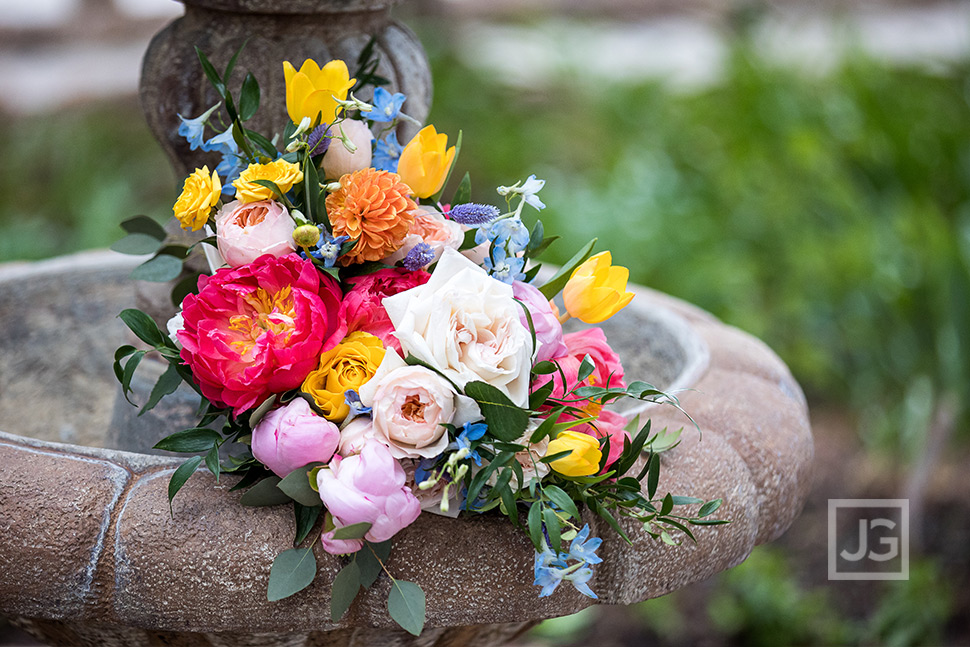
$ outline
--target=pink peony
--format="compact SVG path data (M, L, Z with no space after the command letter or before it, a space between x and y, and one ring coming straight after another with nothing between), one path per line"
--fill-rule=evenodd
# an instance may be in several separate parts
M292 236L296 224L284 206L272 200L268 200L246 203L237 200L224 205L215 216L218 249L228 265L235 267L249 263L266 253L277 257L293 252L296 248Z
M552 360L559 365L566 377L568 391L580 385L576 381L580 365L585 355L589 354L595 365L593 372L583 385L606 387L608 382L609 386L625 387L624 372L619 358L609 345L601 328L596 327L566 334L562 337L566 347L566 355ZM564 393L561 378L558 371L551 376L555 381L556 387L553 392L553 397L562 397ZM537 386L547 382L550 376L545 376L537 382Z
M351 332L358 331L368 332L380 338L386 348L393 348L400 353L401 345L394 333L394 328L382 304L384 298L426 283L431 275L423 271L412 272L399 268L388 268L372 273L351 278L347 280L353 287L345 296L340 306L338 317L339 323L334 335L334 343L338 342Z
M565 356L568 351L563 339L562 327L549 302L536 287L528 283L520 281L514 281L512 285L514 297L525 305L531 316L536 338L537 349L535 358L536 362L551 360L557 357ZM529 328L528 320L523 312L519 318L524 327Z
M321 274L310 262L292 254L277 258L266 254L247 266L219 269L213 276L199 278L199 293L183 299L184 328L176 334L182 346L181 358L191 369L195 380L205 397L220 407L231 407L236 415L259 404L272 395L298 387L317 364L325 342L337 327L336 315L341 297L340 285L329 276Z
M336 425L313 412L306 400L297 397L287 405L268 412L253 429L251 442L253 456L278 476L284 477L294 470L313 462L327 463L331 459L337 447L340 433Z
M317 485L322 502L332 516L335 529L363 522L372 523L371 527L365 535L366 541L379 542L388 540L400 530L409 525L419 516L421 509L419 501L407 486L405 472L401 465L392 457L387 447L376 441L367 442L361 453L344 458L335 457L327 468L321 469L317 474ZM322 534L324 550L333 540L333 531ZM338 553L346 552L347 545L332 548Z

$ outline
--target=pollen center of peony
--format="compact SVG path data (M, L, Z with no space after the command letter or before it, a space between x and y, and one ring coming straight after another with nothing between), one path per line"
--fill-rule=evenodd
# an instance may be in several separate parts
M294 332L295 310L290 285L271 295L263 287L245 296L243 300L250 308L249 312L230 317L229 328L238 334L239 338L230 343L243 356L248 355L264 335L271 333L285 345Z

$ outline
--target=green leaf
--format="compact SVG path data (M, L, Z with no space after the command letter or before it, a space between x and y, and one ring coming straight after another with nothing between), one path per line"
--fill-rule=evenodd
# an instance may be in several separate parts
M273 143L263 135L255 131L246 129L245 132L246 136L261 149L263 153L270 157L275 157L278 153Z
M308 477L308 473L318 465L315 462L292 471L284 478L280 482L277 487L291 498L301 504L307 506L321 505L320 495L311 486Z
M149 216L143 215L137 215L122 222L121 225L122 229L129 234L144 234L152 237L159 241L163 241L167 237L167 233L162 225Z
M722 503L722 499L719 498L708 502L703 505L698 512L697 517L705 517L713 513L720 507Z
M652 500L654 497L658 486L660 469L660 459L659 454L651 453L649 460L649 466L647 480L648 496L647 498Z
M550 436L554 432L556 423L563 410L562 408L558 408L542 421L532 434L530 438L530 443L534 444L539 442L545 437Z
M128 398L128 394L132 392L130 385L132 379L135 371L147 352L142 350L133 353L126 363L122 373L121 382L126 399L131 403L135 404Z
M219 443L223 437L213 429L196 427L178 431L162 439L154 445L154 449L177 452L188 453L207 451L215 444Z
M180 306L185 297L191 293L197 293L198 281L201 274L197 272L192 272L178 281L172 289L171 296L172 305L176 306Z
M269 180L259 179L255 180L251 180L250 183L259 185L263 187L271 189L275 195L274 197L282 197L284 193L277 184Z
M339 539L343 540L354 539L362 539L372 526L372 524L368 522L361 522L342 527L335 530L333 534L333 539Z
M170 364L159 378L153 388L147 401L138 414L140 416L155 407L160 400L165 396L175 392L182 381L175 364Z
M213 445L211 449L206 454L204 458L207 469L216 477L217 482L218 484L221 472L221 468L219 452L219 445Z
M130 273L130 278L134 280L140 280L152 282L166 282L175 279L181 274L183 265L182 260L173 256L166 254L159 254L139 265Z
M581 363L578 372L577 381L582 382L590 376L595 369L595 364L589 354L586 354Z
M274 561L271 569L267 595L268 601L277 601L288 597L302 590L311 584L317 572L317 565L311 549L307 548L293 548L280 553Z
M338 572L333 581L331 595L331 622L337 622L347 611L361 589L360 576L360 570L356 561L351 561Z
M115 241L110 247L111 251L132 255L138 255L153 254L158 251L162 244L160 240L150 235L143 233L132 233L119 240Z
M528 424L529 418L528 411L516 406L500 389L481 381L467 382L464 389L465 395L477 401L488 426L488 433L496 439L512 442L521 437Z
M239 56L242 52L248 42L248 38L243 44L234 54L227 65L224 73L222 78L228 81L231 77L233 71L237 62Z
M460 251L462 251L474 248L477 246L476 239L477 232L477 228L472 228L465 232L463 241L459 248Z
M676 506L685 505L690 505L700 503L704 503L703 499L701 499L696 497L680 496L675 495L671 497L674 505Z
M529 404L529 408L534 411L539 409L551 395L555 387L554 380L549 380L540 387L534 390L530 395Z
M548 361L541 361L534 365L531 371L534 375L546 375L556 373L559 368L554 362Z
M669 492L663 499L659 513L662 516L669 514L672 510L674 506L672 496Z
M411 582L400 580L394 580L389 595L387 605L391 618L412 635L418 636L423 629L425 618L425 595L423 591L418 585Z
M471 199L471 182L470 175L467 171L462 179L453 196L451 203L451 205L456 205L468 203Z
M591 255L597 239L595 238L590 241L582 248L547 282L539 289L545 297L550 300L556 296L566 284L573 271L582 263L586 261Z
M280 481L279 477L273 476L261 480L243 494L240 499L240 503L245 506L255 507L272 506L292 502L292 499L276 487Z
M257 112L260 102L260 90L258 82L253 74L249 72L244 79L241 89L239 104L239 114L241 121L246 121L252 118Z
M309 159L304 166L304 179L303 183L304 205L305 215L311 223L316 222L315 212L319 199L320 189L319 178L315 164Z
M542 552L544 548L544 537L542 531L541 515L542 515L542 503L536 500L530 507L527 519L527 522L530 538L537 552Z
M658 453L669 450L679 444L683 428L671 432L664 428L649 440L647 444L653 452Z
M391 539L386 541L377 543L365 542L364 548L359 551L354 555L360 569L361 577L360 575L361 584L364 588L368 588L376 581L382 570L381 562L386 562L390 554L391 548Z
M175 470L170 479L168 489L168 495L170 506L170 512L173 516L172 502L175 496L185 483L196 470L203 460L201 456L196 456L187 460Z
M216 90L220 97L225 98L226 92L225 84L211 63L199 47L195 46L195 51L206 76L212 85Z
M572 498L566 492L554 485L547 485L542 487L542 494L557 506L571 518L576 519L580 519L580 513Z
M530 256L539 248L543 241L544 235L544 228L541 220L537 220L530 234L530 238L527 247L527 251Z
M166 345L167 338L161 332L152 318L140 310L134 309L125 309L118 315L122 320L133 333L140 339L146 343L154 347Z
M559 520L552 508L545 508L542 515L545 528L550 540L552 549L557 552L562 551L561 529L561 525Z

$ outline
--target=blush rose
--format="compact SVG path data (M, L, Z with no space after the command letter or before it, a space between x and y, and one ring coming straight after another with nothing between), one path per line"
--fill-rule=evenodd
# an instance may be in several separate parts
M237 267L253 261L266 253L277 257L293 252L296 248L292 236L296 224L284 206L272 200L265 200L247 203L236 200L222 207L215 217L218 249L226 263L232 267Z

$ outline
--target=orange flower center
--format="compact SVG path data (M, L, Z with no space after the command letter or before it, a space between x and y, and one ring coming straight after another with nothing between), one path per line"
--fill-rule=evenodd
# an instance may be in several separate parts
M265 205L260 205L238 210L233 219L234 224L242 228L251 227L260 224L266 217L268 210Z
M272 295L261 288L243 298L250 311L230 317L229 328L237 334L239 338L230 344L244 357L249 357L263 335L271 332L276 336L285 335L281 342L286 345L294 331L295 311L290 285Z
M418 395L408 395L402 407L402 415L409 420L416 422L425 422L424 411L427 405L421 401Z

